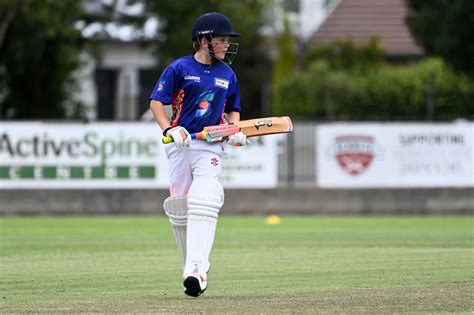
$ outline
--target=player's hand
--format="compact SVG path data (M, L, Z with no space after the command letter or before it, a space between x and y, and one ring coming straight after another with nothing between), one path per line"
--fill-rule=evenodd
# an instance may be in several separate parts
M166 136L170 137L174 140L173 141L177 148L186 147L190 145L191 141L191 137L189 133L184 127L178 126L173 128L172 128L166 132Z
M242 146L246 145L247 141L247 138L245 134L241 132L239 132L235 134L230 136L229 137L226 141L226 143L227 143L234 146Z

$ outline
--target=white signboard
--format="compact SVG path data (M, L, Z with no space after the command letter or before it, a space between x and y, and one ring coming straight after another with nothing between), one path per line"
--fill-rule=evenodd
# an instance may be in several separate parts
M18 123L0 123L0 189L86 189L119 188L132 189L169 188L168 171L168 162L161 141L161 131L155 123L100 123L78 124ZM224 159L222 182L225 187L242 188L271 188L276 186L277 170L276 142L270 136L249 146L239 148L225 147L229 153Z
M319 186L325 188L369 188L400 187L474 187L474 123L460 123L458 124L342 124L322 125L317 128L317 178Z
M277 142L278 136L274 135L270 135L264 137L252 138L250 144L242 147L233 147L229 145L225 148L227 153L225 157L221 177L221 181L226 188L251 187L272 188L277 186L278 177L277 156Z

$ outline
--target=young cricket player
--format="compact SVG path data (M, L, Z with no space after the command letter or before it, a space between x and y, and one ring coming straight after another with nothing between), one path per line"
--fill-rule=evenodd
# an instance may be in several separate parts
M165 148L170 168L170 196L163 203L164 210L170 221L181 254L185 294L196 297L202 294L207 289L207 275L210 266L209 257L213 246L218 215L224 201L223 188L219 180L224 152L224 142L193 141L189 135L200 131L206 126L217 125L225 122L234 123L239 122L241 106L237 78L230 66L237 53L238 44L229 42L231 38L241 36L232 29L231 21L223 14L212 12L200 16L195 22L192 28L192 37L195 54L176 59L165 69L152 92L150 106L156 121L163 131L163 135L173 138L173 144L169 144ZM246 136L240 132L225 139L225 143L237 146L246 144ZM172 118L168 119L163 106L172 104Z

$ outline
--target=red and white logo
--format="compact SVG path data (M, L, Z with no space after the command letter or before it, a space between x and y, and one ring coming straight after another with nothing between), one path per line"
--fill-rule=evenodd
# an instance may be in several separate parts
M380 149L373 136L355 135L349 135L343 136L336 137L333 149L333 153L339 165L344 171L353 176L359 175L367 170L380 150Z
M204 109L203 110L208 108L209 106L209 102L206 100L204 100L200 102L199 107L200 109Z
M214 157L214 158L211 159L211 165L215 167L219 165L219 159L218 159Z

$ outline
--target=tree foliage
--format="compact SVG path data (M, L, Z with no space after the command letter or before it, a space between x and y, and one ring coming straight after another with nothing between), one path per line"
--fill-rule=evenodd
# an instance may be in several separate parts
M445 120L474 117L474 108L472 101L474 97L474 82L467 75L456 73L439 58L432 58L409 64L394 66L385 63L381 60L380 49L370 43L361 46L338 42L332 44L315 47L309 53L303 70L290 76L276 86L282 98L274 109L274 114L290 114L297 117L307 117L346 120L421 120L428 119ZM344 51L352 51L351 58L346 59ZM434 113L431 118L430 108L432 104Z
M425 50L429 54L441 56L458 71L464 72L474 77L474 1L470 0L407 0L410 10L407 19L407 23L411 31L418 42Z
M278 50L276 58L274 62L272 81L272 108L278 108L282 106L280 103L283 97L281 94L282 90L279 88L282 82L288 77L294 74L296 67L296 42L291 30L290 23L287 16L284 17L284 27L283 31L279 36L277 40L277 50Z
M82 13L78 1L72 0L54 1L26 0L9 2L10 6L8 10L12 14L9 24L5 25L5 31L0 53L0 67L2 71L0 82L2 99L1 117L28 119L53 119L65 117L65 104L74 88L72 77L72 72L80 66L79 53L84 44L79 31L73 26Z
M379 41L377 37L371 37L366 44L357 45L351 40L338 40L330 44L324 44L316 45L310 48L304 57L304 66L305 68L311 65L311 63L323 60L331 70L339 71L344 70L367 72L382 65L384 61L383 56L384 51L379 44Z
M92 23L112 21L129 25L141 25L144 21L144 16L131 16L116 11L117 1L100 2L83 0L5 0L0 3L0 118L15 119L47 119L80 118L84 115L81 104L73 98L78 85L74 74L81 66L80 53L91 43L96 39L107 39L107 34L98 34L97 38L84 38L78 25L79 21L84 27ZM83 6L88 3L100 9L86 13ZM130 4L141 0L126 0Z

